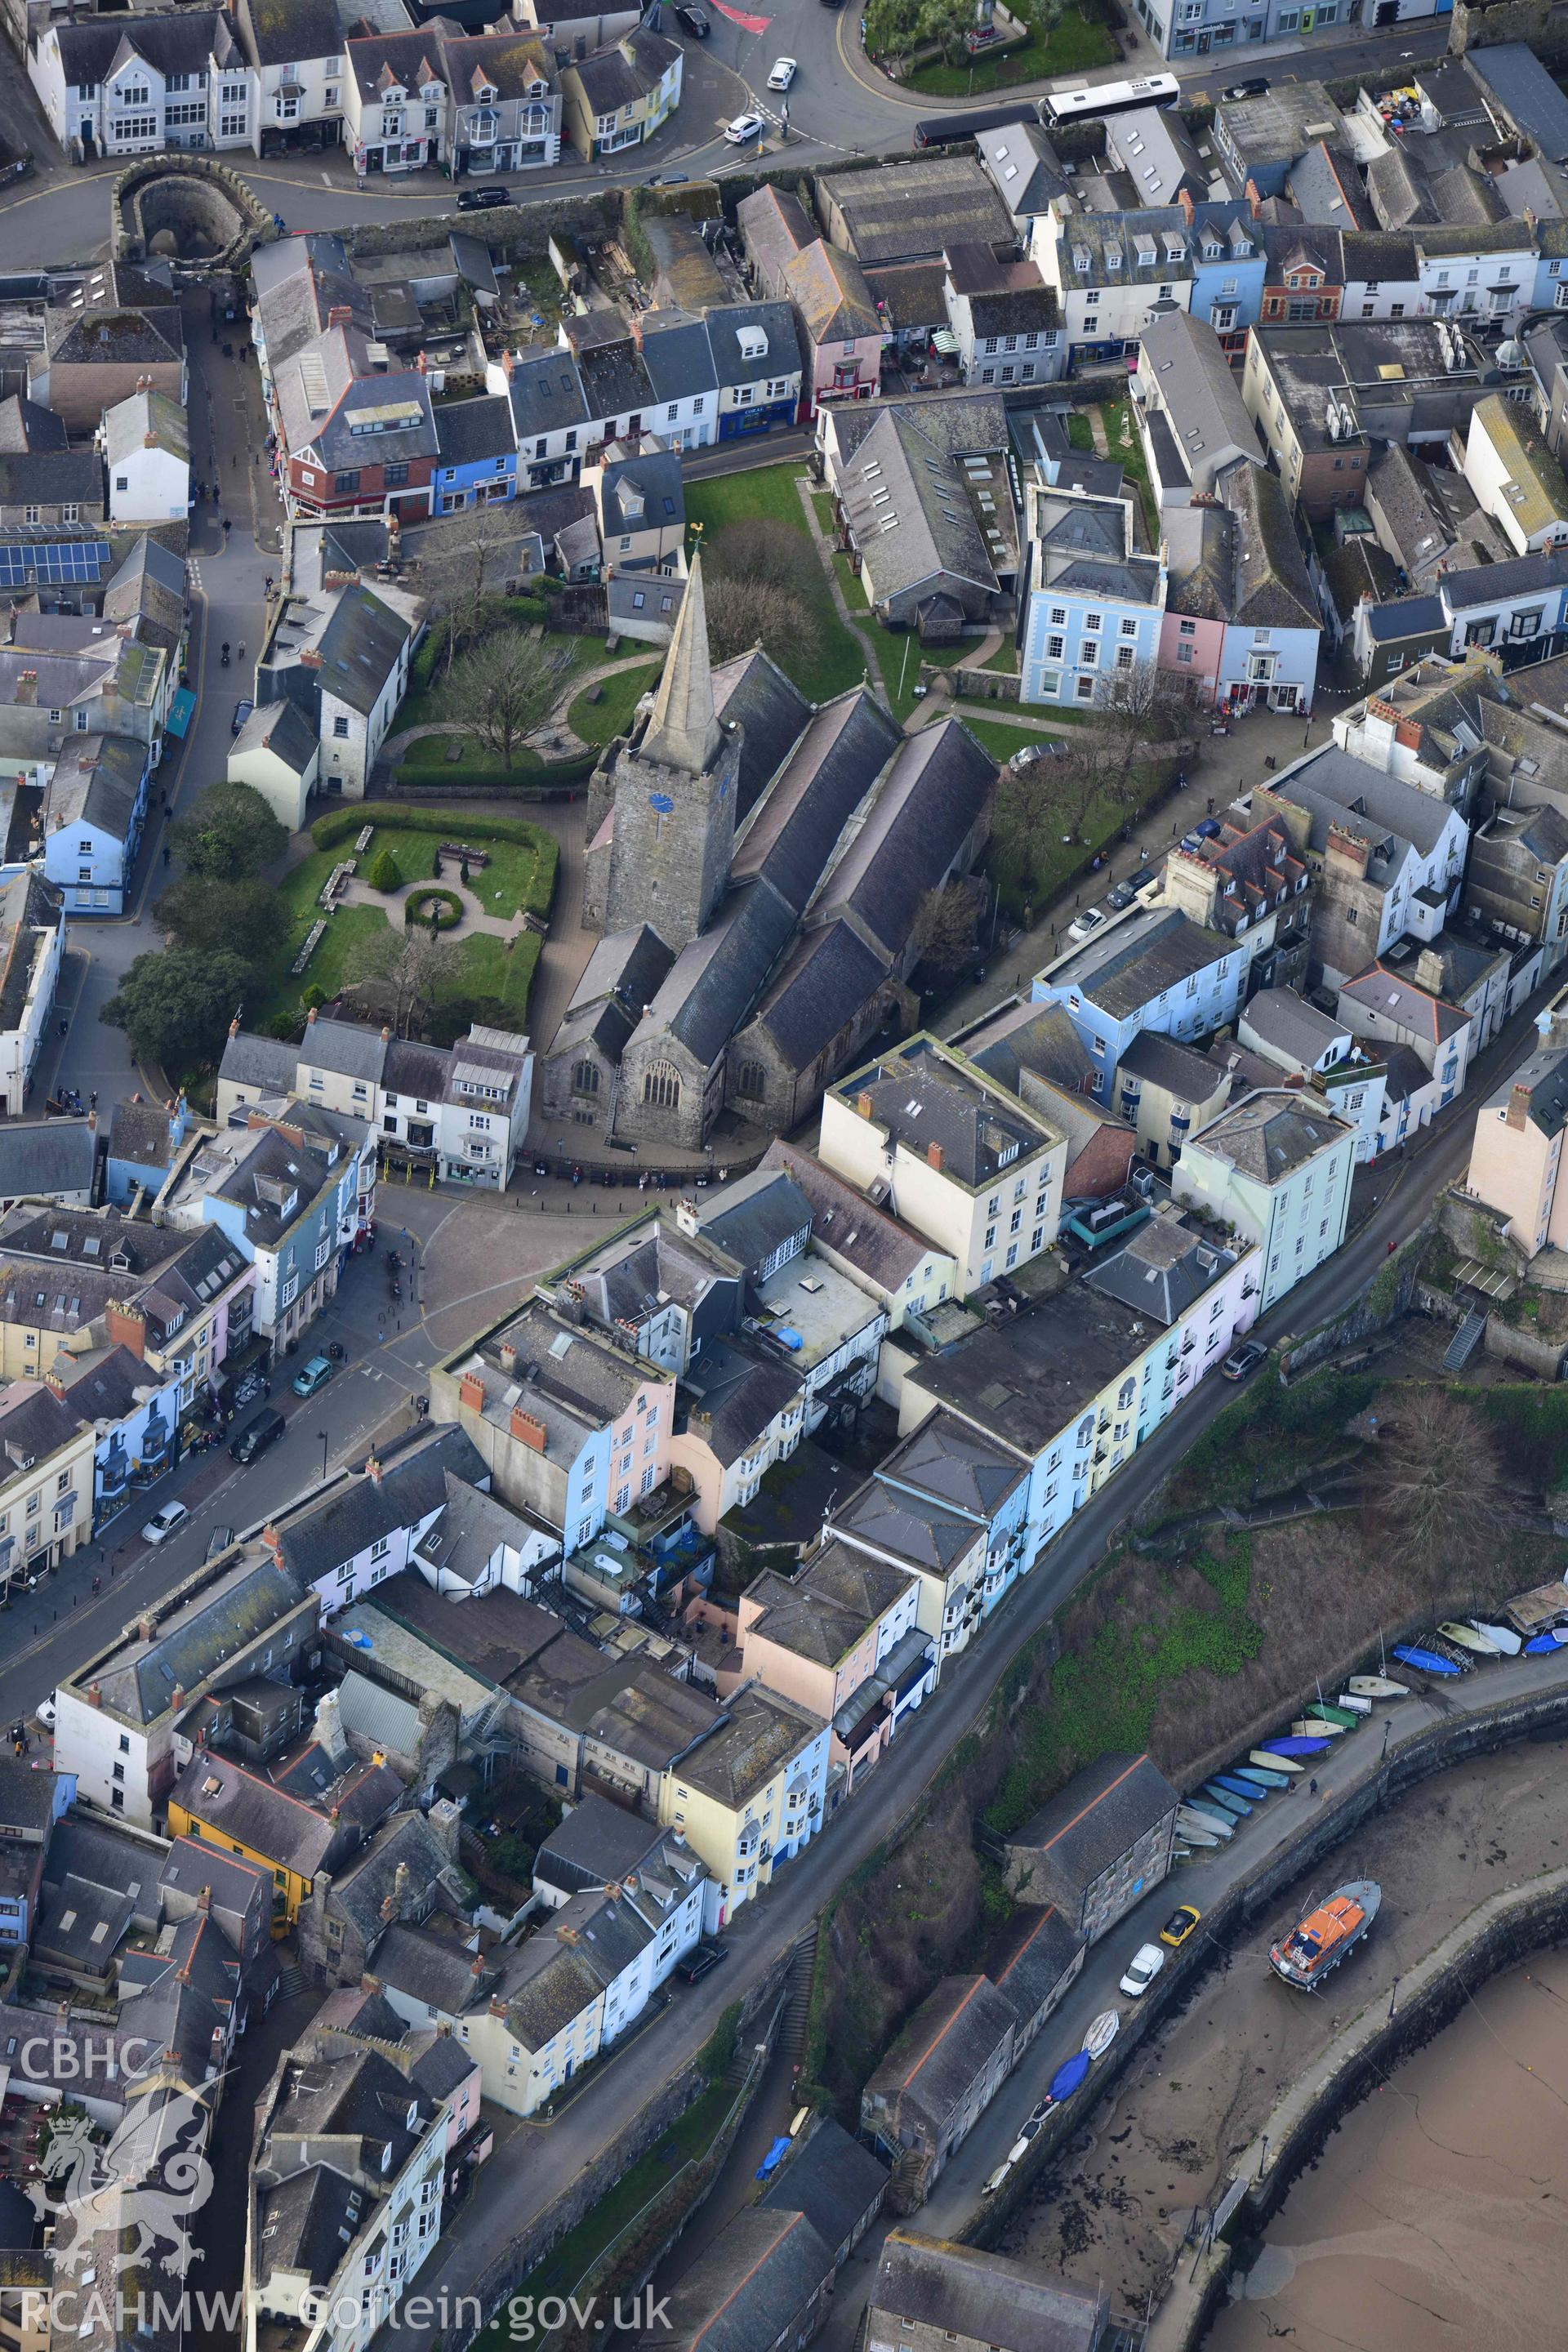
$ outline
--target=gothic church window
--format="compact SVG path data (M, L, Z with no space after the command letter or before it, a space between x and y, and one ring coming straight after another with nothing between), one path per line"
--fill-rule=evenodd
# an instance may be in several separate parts
M643 1099L646 1104L679 1108L681 1091L680 1076L674 1066L663 1061L658 1061L650 1065L644 1080Z

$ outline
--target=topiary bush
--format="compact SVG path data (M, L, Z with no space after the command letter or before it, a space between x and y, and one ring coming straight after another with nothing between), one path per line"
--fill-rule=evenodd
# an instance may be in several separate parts
M403 887L405 877L395 856L390 847L382 847L372 859L366 877L370 887L384 894L389 894Z
M435 929L441 931L452 929L461 920L464 909L461 899L457 893L436 885L430 885L410 893L405 904L405 921L408 927L429 926L434 916Z
M532 848L539 861L537 879L528 898L526 912L548 916L553 895L559 852L554 837L539 826L521 819L487 815L478 820L415 805L365 802L321 815L310 828L315 847L325 850L357 834L368 823L449 838L457 832L481 846L488 840L512 842Z

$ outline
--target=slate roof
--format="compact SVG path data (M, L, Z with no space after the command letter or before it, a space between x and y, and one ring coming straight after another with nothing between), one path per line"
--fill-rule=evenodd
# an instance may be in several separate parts
M760 877L771 884L799 915L813 895L853 813L900 744L901 733L882 705L859 688L818 709L795 746L788 766L745 824L735 846L731 873L736 882Z
M721 1336L710 1339L689 1369L682 1385L688 1396L688 1426L724 1468L749 1452L802 1392L802 1376L774 1357L752 1349L744 1339ZM707 1416L700 1424L693 1415Z
M837 1083L834 1092L853 1111L868 1099L870 1122L885 1133L889 1149L901 1145L916 1159L925 1160L938 1146L942 1173L974 1191L992 1185L1008 1165L1051 1147L1058 1139L1048 1121L966 1067L962 1057L936 1048L928 1037L919 1036Z
M44 448L0 455L0 504L37 503L49 505L71 501L82 503L101 513L104 507L103 465L100 456L93 449Z
M826 2246L836 2252L879 2209L888 2183L888 2170L873 2154L830 2116L823 2116L803 2144L796 2143L758 2203L763 2210L803 2213Z
M1015 219L1045 213L1057 197L1069 192L1069 185L1058 157L1044 130L1026 118L997 129L981 131L975 138L979 158Z
M887 2130L900 2136L910 2128L905 2119L925 2127L921 2136L933 2147L963 2106L976 2082L1016 2031L1014 2007L984 1975L944 1977L916 2011L867 2084L862 2095L862 2113L888 2120Z
M737 823L743 823L763 790L777 772L811 717L813 708L770 656L759 649L712 668L715 714L728 722L739 722L744 731L737 791Z
M326 1864L335 1847L354 1843L340 1825L309 1805L247 1771L229 1759L197 1750L171 1791L169 1801L186 1810L216 1836L226 1838L308 1879Z
M795 315L791 303L781 299L727 305L706 311L706 325L714 375L720 387L731 388L800 375L803 362ZM742 348L742 331L765 335L766 347L760 354L749 355Z
M284 65L299 60L337 58L342 50L342 29L334 0L251 0L242 23L242 37L247 52L258 65Z
M1148 1754L1110 1753L1077 1774L1008 1841L1012 1847L1049 1856L1049 1867L1079 1889L1085 1889L1152 1829L1175 1810L1180 1799Z
M1543 1047L1536 1051L1504 1078L1495 1091L1485 1098L1484 1109L1501 1114L1509 1109L1516 1090L1522 1089L1529 1097L1527 1114L1531 1124L1549 1139L1560 1133L1568 1120L1568 1055L1560 1047Z
M948 719L925 729L901 744L862 825L829 878L818 906L822 917L842 916L892 960L907 946L924 893L946 879L962 845L987 808L998 769L993 758L956 719Z
M576 361L571 351L556 349L517 362L507 383L519 447L535 438L585 425L591 417Z
M963 1051L982 1069L1016 1094L1022 1092L1021 1078L1026 1072L1068 1094L1079 1094L1094 1072L1094 1065L1064 1008L1055 1004L1037 1005L1024 1003L963 1037Z
M1300 996L1294 989L1280 987L1262 990L1247 1002L1243 1018L1258 1036L1286 1057L1288 1066L1304 1070L1314 1068L1321 1056L1344 1037L1343 1025Z
M879 412L851 454L840 449L830 468L848 524L874 574L878 602L928 583L936 587L946 574L994 594L1000 589L996 568L1012 526L1011 497L1003 476L997 525L1005 544L989 544L972 500L963 467L952 455L949 436L958 417L960 445L977 454L1002 449L1007 442L1004 412L985 398L956 404L944 429L937 412L946 404L879 403Z
M241 55L226 9L215 8L153 16L79 20L56 26L65 81L79 85L100 84L121 58L141 58L163 74L207 71L215 58L220 64Z
M1277 777L1270 788L1281 797L1309 810L1312 814L1311 847L1321 853L1326 845L1329 825L1333 823L1379 845L1368 865L1368 878L1386 888L1402 868L1410 845L1428 857L1441 839L1453 814L1448 803L1370 766L1339 746L1331 743Z
M795 912L765 879L731 893L709 929L681 951L641 1024L650 1034L666 1030L702 1065L710 1067L756 998L780 952L796 927Z
M863 939L849 922L841 920L807 933L792 949L779 974L760 1003L747 1033L764 1031L784 1067L797 1075L805 1071L861 1011L889 976L888 958Z
M1101 2337L1107 2305L1100 2292L1065 2282L1022 2262L899 2230L887 2236L869 2297L874 2328L896 2341L900 2322L913 2321L936 2340L956 2337L989 2346L992 2352L1094 2352Z
M304 1587L268 1555L241 1557L222 1577L174 1609L153 1630L150 1643L133 1630L93 1671L107 1707L142 1724L156 1722L170 1707L175 1687L193 1695L228 1656L267 1633L304 1600Z
M1096 1263L1085 1278L1092 1286L1168 1329L1207 1292L1216 1279L1237 1262L1237 1253L1217 1246L1209 1235L1191 1226L1181 1213L1165 1202L1132 1235L1123 1248ZM1207 1077L1208 1092L1216 1090L1212 1069Z
M589 415L595 419L611 420L640 411L647 413L656 397L646 365L628 330L623 337L585 348L578 354L578 368Z
M955 1508L942 1507L937 1501L899 1490L878 1476L864 1484L833 1517L832 1530L942 1578L974 1546L981 1533L973 1520L961 1517Z
M389 1925L375 1945L372 1958L373 1970L387 1986L450 2016L460 2016L480 1997L487 1977L493 1980L495 1972L452 1937L399 1921Z
M808 1150L775 1138L760 1163L763 1170L780 1169L788 1172L807 1200L812 1213L814 1242L891 1297L931 1254L931 1244L868 1201Z
M1083 1948L1079 1937L1055 1906L1037 1910L1023 1907L1016 1911L998 1949L994 1949L987 1972L998 1990L1012 2005L1021 2028L1026 2026L1058 1992Z
M0 1123L0 1199L90 1192L96 1149L96 1133L85 1118L47 1118ZM166 1115L160 1114L160 1124L166 1132Z
M1494 392L1477 403L1472 418L1472 430L1483 433L1508 478L1498 494L1510 517L1528 538L1568 520L1568 478L1527 411Z
M795 253L816 241L816 230L798 197L788 190L779 190L769 184L742 200L735 219L746 251L768 287L782 285L784 268Z
M1550 550L1508 561L1446 572L1441 583L1441 604L1456 611L1526 595L1537 591L1568 585L1568 551Z
M889 1485L918 1493L988 1525L1027 1476L1014 1454L951 1412L940 1408L897 1446L884 1460L876 1475Z
M676 404L717 389L718 380L705 321L679 312L647 313L641 321L643 362L658 401Z
M823 1735L825 1721L780 1695L753 1686L737 1693L728 1706L727 1718L681 1761L678 1778L701 1789L719 1804L739 1811L784 1767Z
M338 1686L339 1719L345 1732L362 1737L374 1747L405 1758L416 1754L422 1730L417 1705L351 1670Z
M552 1886L574 1894L625 1881L669 1834L598 1794L587 1791L538 1848L533 1874Z
M277 1526L285 1565L304 1583L314 1582L393 1532L410 1528L440 1508L447 1499L448 1475L471 1483L489 1475L473 1443L454 1424L437 1429L428 1442L395 1458L374 1476L364 1471L334 1486L319 1501L280 1519Z
M52 410L16 394L0 401L0 451L8 455L30 451L35 453L65 450L68 438L66 424Z
M1014 235L1011 218L986 173L972 156L923 154L875 172L818 174L817 196L825 214L836 209L850 248L862 264L932 257L957 241L1009 242Z
M500 395L489 395L456 402L438 404L434 410L437 463L443 467L456 468L514 454L516 445L510 402Z
M285 698L261 705L253 709L230 746L230 757L264 748L299 776L307 772L319 755L318 740L296 705ZM294 1056L297 1049L289 1047L289 1055Z
M854 256L818 239L800 251L784 265L784 282L799 313L808 341L818 347L833 341L847 342L880 333L880 322L863 268Z
M760 2347L797 2342L807 2314L830 2285L835 2271L834 2254L802 2211L742 2207L670 2289L659 2326L642 2339L666 2352L757 2352Z
M1521 40L1491 46L1465 58L1467 70L1497 100L1506 121L1553 159L1568 152L1568 100L1531 47Z
M932 331L948 324L945 298L946 268L939 259L876 266L866 270L867 283L886 329L898 332Z
M1258 1089L1229 1106L1189 1140L1212 1152L1242 1173L1264 1183L1277 1183L1323 1150L1344 1141L1348 1129L1345 1122L1313 1108L1299 1090ZM1468 1016L1455 1013L1455 1025L1463 1025ZM1405 982L1402 989L1411 995L1420 993Z
M411 631L405 618L360 583L342 588L318 642L321 663L316 676L322 690L363 715L370 714L392 673Z
M685 520L681 459L677 452L658 446L647 450L633 449L628 444L611 443L603 454L600 494L603 504L603 532L606 546L612 538L649 530L675 530Z
M382 1905L395 1890L398 1862L406 1863L412 1885L420 1888L466 1889L468 1884L461 1872L449 1863L444 1846L421 1811L398 1813L378 1830L367 1848L334 1877L330 1900L353 1923L367 1945L373 1944L382 1924Z
M1142 908L1130 913L1105 934L1089 941L1049 972L1047 983L1058 997L1073 989L1113 1018L1124 1019L1163 992L1236 951L1235 943L1172 908Z
M1381 963L1376 963L1340 986L1339 998L1374 1012L1436 1044L1457 1034L1469 1024L1469 1013L1415 983L1405 971L1391 971Z

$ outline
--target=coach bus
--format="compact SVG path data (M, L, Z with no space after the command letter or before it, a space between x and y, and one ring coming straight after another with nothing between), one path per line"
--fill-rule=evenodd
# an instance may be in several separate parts
M1040 115L1043 127L1058 126L1083 119L1094 119L1130 110L1173 105L1180 95L1180 85L1175 76L1161 72L1143 78L1053 92L1040 102Z
M963 142L975 138L979 133L1017 123L1021 121L1038 119L1041 101L1031 100L1016 100L1010 104L970 111L948 113L918 121L913 131L913 146L917 151Z

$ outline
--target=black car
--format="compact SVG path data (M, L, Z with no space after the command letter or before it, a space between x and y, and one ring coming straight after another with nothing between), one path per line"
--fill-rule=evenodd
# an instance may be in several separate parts
M1105 905L1111 912L1120 912L1135 903L1137 895L1132 884L1124 881L1114 886L1106 897Z
M1266 77L1254 77L1226 88L1222 92L1222 97L1228 101L1239 101L1267 95L1271 85Z
M237 737L254 709L254 702L247 698L237 701L231 723L231 734Z
M694 1985L729 1957L729 1948L705 1937L692 1948L677 1965L677 1974L685 1981Z
M678 0L673 11L678 23L695 38L706 40L710 32L710 21L700 7L689 4L689 0Z
M242 1465L248 1465L284 1433L287 1425L283 1416L277 1409L268 1406L251 1420L234 1440L229 1448L231 1458Z
M512 193L504 186L491 184L459 191L457 199L458 209L467 211L493 208L512 204Z

